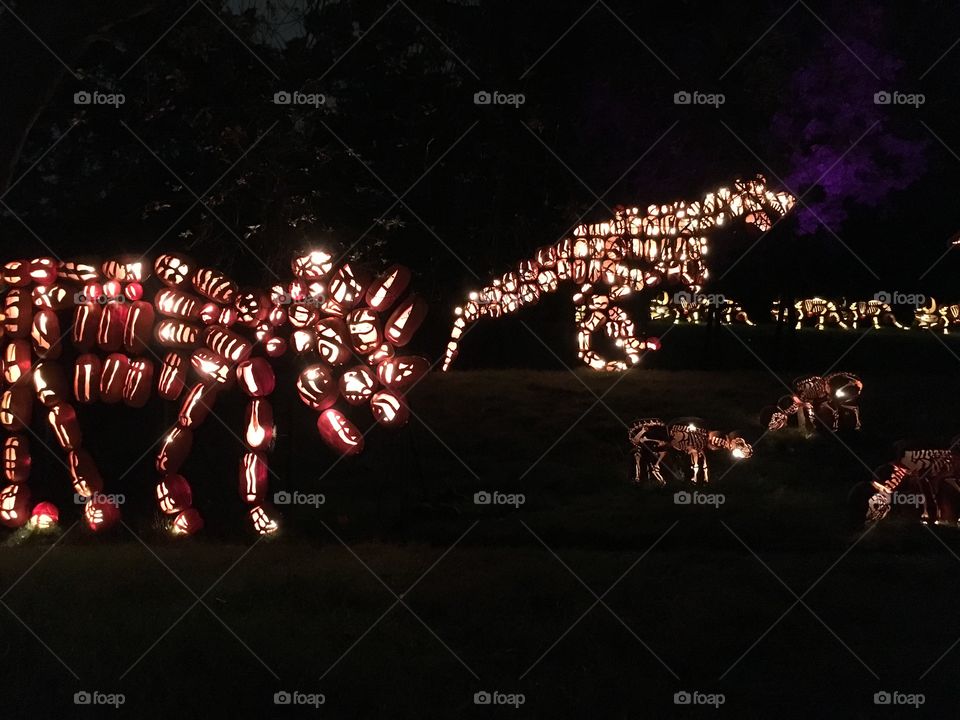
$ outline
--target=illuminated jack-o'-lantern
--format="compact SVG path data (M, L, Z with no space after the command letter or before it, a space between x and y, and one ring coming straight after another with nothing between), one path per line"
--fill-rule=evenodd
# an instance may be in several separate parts
M279 531L278 514L274 507L268 503L264 503L251 509L249 513L254 530L257 534L265 536L273 536Z
M13 338L23 339L29 336L31 332L33 311L31 294L20 288L14 288L7 291L4 300L4 315L3 326L6 334Z
M28 509L31 495L27 484L9 484L0 491L0 523L11 528L21 527L29 521Z
M353 349L359 354L366 355L376 350L380 345L383 338L376 313L366 307L349 313L346 318L346 325Z
M22 381L26 382L29 378L25 377L30 371L32 364L32 360L30 343L25 340L13 340L4 348L3 367L4 380L11 385Z
M62 311L72 308L74 303L73 293L67 289L63 284L56 283L52 285L35 285L32 290L32 300L35 308L48 309L56 311Z
M236 324L239 318L239 313L234 307L228 307L222 309L215 323L228 328Z
M75 409L67 403L62 403L52 407L48 414L48 421L60 446L66 450L78 450L82 444L82 435Z
M142 284L138 282L131 282L124 287L123 294L126 299L131 302L136 302L142 300L144 294L144 290Z
M142 301L132 303L126 319L123 338L123 345L127 352L137 355L143 354L146 350L150 341L155 320L154 310L152 304Z
M211 325L219 321L218 320L221 312L220 306L214 302L209 302L201 307L200 312L200 318L205 325Z
M188 363L183 356L174 352L165 354L157 387L161 398L172 401L177 400L185 388Z
M213 381L220 384L226 384L233 378L230 363L224 358L208 348L199 348L191 355L191 365L199 377L205 381Z
M344 264L332 277L329 284L327 300L322 307L324 311L337 316L343 316L358 303L362 300L366 279L361 273L348 264Z
M317 411L325 410L335 404L338 397L338 387L328 368L320 363L306 367L300 374L297 383L297 387L300 398L306 405Z
M62 279L81 284L95 280L99 277L99 272L96 266L92 264L79 261L64 261L59 264L58 271L58 277Z
M401 427L408 422L410 414L409 408L399 396L388 390L383 390L374 394L371 400L371 409L377 423L385 427Z
M287 312L287 318L291 325L295 328L301 329L310 327L316 324L320 318L319 308L300 302L292 304Z
M257 357L241 362L237 367L236 371L239 384L242 390L251 397L258 398L267 396L273 393L276 385L276 377L272 367L266 359Z
M201 330L195 325L179 320L163 320L155 327L155 336L159 344L165 348L186 349L196 346Z
M83 354L76 359L74 367L73 394L78 403L87 404L100 400L100 381L102 374L102 363L98 355L93 354Z
M141 408L145 406L150 397L154 373L154 366L152 361L147 359L139 359L130 361L123 388L123 400L131 408Z
M193 434L190 429L176 426L165 436L156 460L157 471L163 474L170 474L178 472L188 457L193 443Z
M0 423L7 431L18 432L23 430L30 425L32 419L33 397L33 390L30 386L18 385L6 390L0 398Z
M293 273L296 277L308 280L319 280L326 276L331 270L333 266L333 256L326 252L321 250L315 250L294 258L291 265Z
M186 292L176 289L169 288L160 291L155 298L154 305L158 312L168 317L185 320L199 320L202 306L198 298Z
M171 534L181 536L187 536L195 534L204 528L204 522L201 516L197 510L193 508L188 508L177 515L170 527Z
M119 353L113 353L106 358L100 380L100 393L101 401L108 404L119 403L123 398L123 392L130 367L130 360L126 355Z
M103 480L90 454L86 450L80 449L68 452L68 465L74 492L81 497L88 498L103 490Z
M380 346L367 355L367 359L371 365L377 365L386 360L393 358L396 353L394 346L388 342L382 342Z
M288 348L288 342L282 338L276 337L271 337L264 344L264 350L268 357L275 358L282 357L286 352Z
M55 359L59 358L62 352L62 345L61 340L62 336L60 323L56 313L50 309L41 309L34 315L31 330L31 335L34 349L38 356L42 358Z
M393 306L406 290L411 280L411 273L406 267L399 265L393 265L384 272L381 277L368 288L365 298L367 306L375 312L383 312Z
M163 478L156 486L155 493L159 508L164 513L170 515L176 514L192 506L192 491L190 485L183 476L176 474L170 474Z
M32 458L27 437L22 435L13 435L6 438L3 445L3 464L4 476L7 482L13 484L25 481L29 476L32 465Z
M192 279L193 288L206 298L220 304L230 304L238 291L237 285L223 274L217 270L206 268L202 268L197 270Z
M234 306L238 313L237 322L246 326L251 327L268 318L271 310L269 296L260 290L247 290L237 295L234 301Z
M220 386L214 383L196 383L185 397L181 406L178 422L181 427L194 429L202 424L208 416L216 400L217 391Z
M123 283L134 282L141 283L149 277L150 271L147 263L142 258L131 256L127 257L105 261L101 268L103 274L111 280Z
M377 385L377 378L373 370L367 366L363 365L345 371L339 381L340 392L346 401L352 405L361 405L370 400Z
M263 454L256 452L247 452L241 459L239 475L239 489L242 500L249 504L259 504L263 502L267 491L268 483L268 466L266 458Z
M291 346L296 354L304 354L310 351L315 347L317 339L315 331L300 329L291 334Z
M76 305L74 324L72 330L72 337L74 345L83 352L89 351L95 345L102 312L101 306L90 303Z
M43 405L49 408L67 400L69 396L67 380L60 365L46 361L37 366L33 373L34 388L38 398Z
M236 333L221 326L212 326L205 332L205 343L207 347L220 356L234 363L246 360L251 354L253 347L251 343Z
M58 272L58 262L52 258L46 257L32 259L29 264L29 274L30 282L40 285L50 285L56 280Z
M247 407L244 440L251 450L258 451L272 448L276 435L276 430L272 407L266 399L258 398L250 402Z
M328 445L341 454L349 456L359 454L364 448L364 437L356 426L341 412L334 408L329 408L321 413L317 424L321 437Z
M347 343L348 334L345 323L340 318L328 318L316 324L316 337L317 349L320 356L328 365L338 366L347 362L353 357Z
M49 530L55 527L59 521L59 511L55 504L48 502L40 502L32 510L29 522L31 528L35 530L42 531Z
M190 262L183 256L172 254L164 254L157 258L154 265L154 270L158 278L166 285L172 288L176 288L188 282L192 276L194 272Z
M29 262L21 260L8 262L4 264L2 272L2 280L4 284L15 288L24 287L30 284L31 280L30 275L30 267Z
M402 347L408 344L416 331L420 326L425 318L427 311L427 305L419 296L413 295L400 304L392 314L386 324L384 331L385 337L395 346Z
M128 309L125 304L117 302L109 302L104 308L100 316L100 321L97 334L97 343L102 351L113 352L119 350L123 344Z
M381 362L377 369L378 379L384 386L398 393L402 394L406 392L423 377L430 368L429 362L424 358L416 356L398 356Z
M102 532L108 530L119 522L121 515L118 505L110 498L99 495L88 500L85 504L83 516L88 528L95 532Z

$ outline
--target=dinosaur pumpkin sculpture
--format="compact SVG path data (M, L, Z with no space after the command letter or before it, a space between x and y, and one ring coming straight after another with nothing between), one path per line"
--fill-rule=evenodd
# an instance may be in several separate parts
M35 407L42 409L64 454L75 493L85 500L83 516L92 531L108 528L121 518L117 503L103 493L104 483L93 457L85 450L76 406L96 402L144 408L154 389L163 400L181 402L177 423L162 437L155 465L160 478L154 493L172 534L191 535L204 524L193 504L190 484L180 473L194 443L194 434L211 412L218 396L236 386L249 397L242 437L247 449L240 462L239 490L256 533L271 534L278 530L278 515L267 499L270 472L267 458L278 434L270 400L277 381L270 360L291 351L305 360L296 385L301 400L318 413L318 434L335 451L348 456L362 451L364 436L340 406L369 404L376 422L389 428L403 425L410 414L403 395L430 368L425 358L398 356L395 349L406 346L425 317L426 304L414 294L403 299L411 273L399 265L390 268L374 281L350 262L336 267L331 254L316 250L292 258L293 281L264 290L243 290L217 269L199 267L180 254L163 254L152 264L143 258L124 258L96 264L42 258L9 262L2 267L0 342L3 348L0 405L5 486L0 489L0 522L10 527L55 525L59 512L50 502L39 503L30 513L31 424ZM75 350L64 364L66 336L71 336Z

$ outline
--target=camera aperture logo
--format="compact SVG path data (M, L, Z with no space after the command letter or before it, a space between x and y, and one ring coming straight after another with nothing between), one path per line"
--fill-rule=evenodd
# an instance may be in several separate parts
M296 706L311 707L317 709L326 703L325 695L321 693L307 693L299 691L280 691L274 694L274 704L278 706Z
M126 703L125 693L107 693L100 691L85 691L77 691L72 698L75 705L86 706L105 706L117 709Z
M718 709L721 705L725 704L726 699L724 693L706 693L698 691L679 691L674 694L674 705L688 705L711 706Z
M873 99L875 105L887 105L910 106L916 109L921 105L925 104L925 95L922 93L906 93L895 90L891 91L885 90L874 93Z
M482 90L475 93L473 97L473 101L475 105L500 105L511 106L517 109L526 102L525 95L521 93L505 93L498 91L490 91Z
M82 90L74 93L73 100L75 105L82 106L111 106L117 109L121 105L125 104L125 95L121 93L104 93L97 91L90 91Z
M921 693L906 693L894 690L895 691L879 691L874 694L873 699L875 705L884 705L907 706L917 709L921 706L925 704L925 695Z
M498 691L480 691L474 694L474 704L481 706L507 706L516 709L525 704L525 695L521 693L506 693Z
M277 105L310 106L317 109L326 103L326 99L325 95L318 93L306 93L298 91L277 91L273 97L273 104Z
M317 509L326 503L326 499L324 494L310 493L304 493L297 491L279 491L274 494L274 504L278 506L307 506Z
M680 491L675 493L673 497L675 505L702 506L711 506L717 509L725 503L725 496L720 493L706 493L698 491Z
M673 99L674 105L687 105L710 106L717 110L721 105L725 104L725 95L722 93L707 93L695 90L693 91L681 90L674 93Z
M520 493L512 494L504 493L496 491L481 491L474 494L474 505L492 505L511 506L517 509L526 502L525 495Z

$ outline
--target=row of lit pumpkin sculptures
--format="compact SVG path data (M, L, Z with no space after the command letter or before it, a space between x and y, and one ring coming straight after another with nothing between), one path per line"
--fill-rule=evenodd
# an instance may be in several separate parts
M348 456L362 451L364 434L337 404L341 399L351 406L369 404L377 425L401 427L410 415L404 396L430 367L423 357L398 355L395 350L407 345L425 317L426 303L414 294L404 297L410 280L410 270L395 265L374 279L349 262L337 265L326 251L311 251L293 258L293 279L266 290L242 290L219 270L195 266L185 255L165 254L150 263L141 258L114 259L104 263L60 262L47 258L7 262L0 271L4 287L0 340L3 344L0 405L5 486L0 489L0 522L11 527L56 525L59 513L53 503L41 502L30 511L31 423L35 403L43 407L77 495L86 499L82 516L92 531L106 530L121 519L115 495L107 495L94 458L85 450L76 405L98 402L143 408L155 388L160 399L181 402L177 422L163 437L155 460L159 478L154 494L173 534L193 535L204 523L194 506L191 487L180 471L192 449L195 430L207 419L218 396L236 386L248 397L242 439L247 449L240 462L239 490L255 532L269 536L278 530L277 512L267 500L270 473L267 456L273 447L277 432L269 399L277 382L270 360L290 351L306 359L295 385L300 399L317 413L320 437L337 452ZM64 342L69 336L76 351L72 362L63 367ZM151 301L144 298L157 285Z

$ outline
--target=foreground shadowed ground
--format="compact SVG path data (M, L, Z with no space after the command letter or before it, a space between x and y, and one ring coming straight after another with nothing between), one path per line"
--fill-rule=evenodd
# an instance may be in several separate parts
M211 531L188 543L169 543L150 523L150 463L126 479L129 525L104 538L89 538L62 490L66 538L11 542L0 553L0 639L5 707L12 718L72 707L73 693L82 689L126 693L123 715L195 717L220 707L248 716L285 716L272 702L278 689L326 694L321 712L300 708L290 716L365 717L488 717L508 710L474 706L474 693L484 690L526 695L517 717L699 715L713 709L675 707L672 696L679 690L725 693L726 709L740 717L795 716L819 709L824 716L874 717L873 693L883 689L926 693L927 707L957 707L960 650L945 654L960 635L954 604L960 580L960 533L893 521L864 534L847 521L847 492L889 457L892 441L904 437L946 441L959 430L952 407L960 375L908 375L909 358L865 370L864 432L806 440L793 433L762 437L756 414L785 391L767 370L727 372L644 370L609 377L581 371L466 371L426 379L412 403L419 418L397 436L373 432L366 455L334 467L295 406L278 454L279 489L326 494L325 505L286 512L286 531L277 541L259 543L242 533L231 442L209 426L213 450L200 453L193 475ZM710 490L724 494L720 508L676 506L671 489L632 488L624 423L649 416L700 416L721 430L738 429L757 445L752 460L735 465L715 456ZM482 490L525 494L521 508L476 506L472 496ZM146 436L130 443L128 465L150 444ZM64 485L55 465L41 465L40 477ZM852 340L834 346L833 361ZM848 355L841 368L859 369Z

